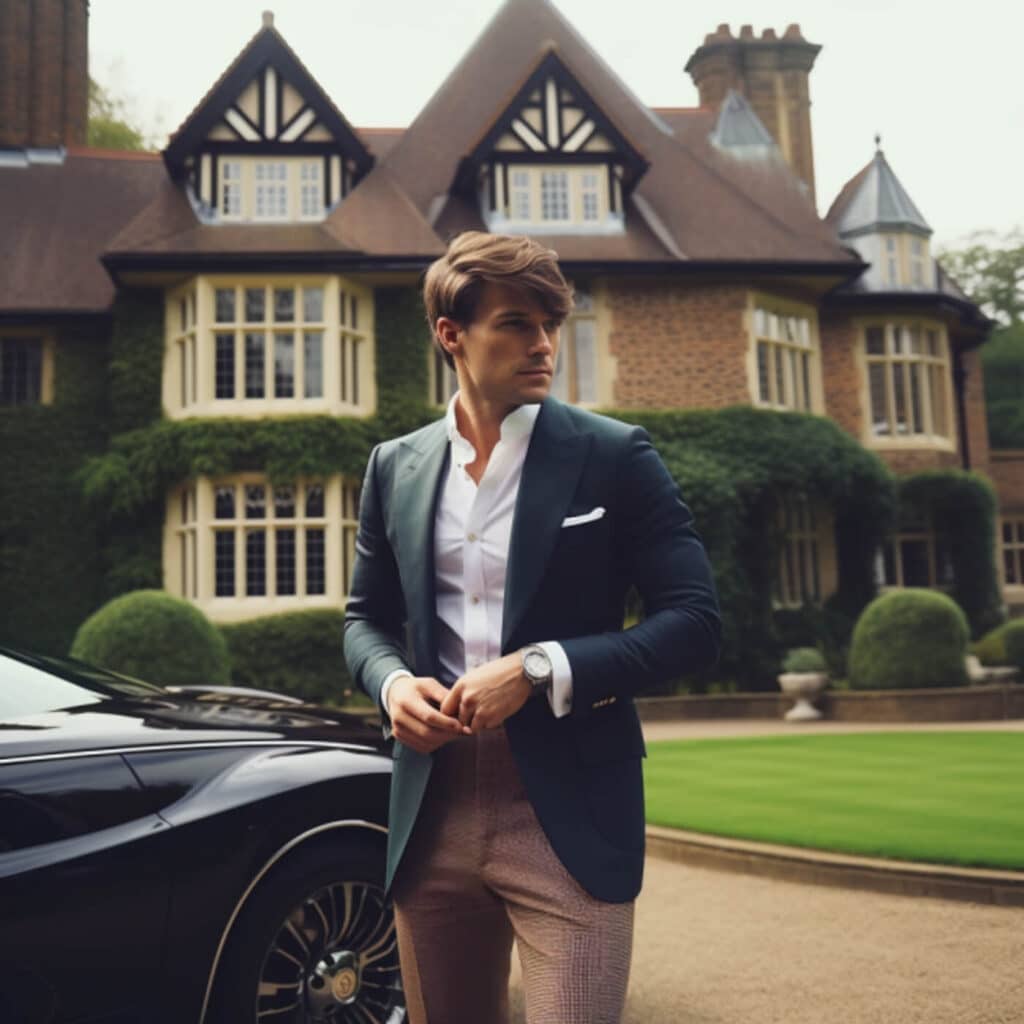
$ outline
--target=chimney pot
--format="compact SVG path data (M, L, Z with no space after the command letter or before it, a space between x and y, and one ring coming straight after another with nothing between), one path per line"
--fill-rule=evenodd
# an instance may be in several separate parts
M716 37L724 39L733 39L730 27L728 23L723 23L718 26L715 35Z
M784 36L785 39L799 40L803 41L803 38L799 24L793 23L788 26L785 31Z
M262 12L262 28L272 28L274 25L274 13L270 10L266 10Z
M766 28L762 33L762 40L767 41L773 41L777 40L777 36L775 30L772 28Z
M754 30L752 25L746 24L741 27L740 32L740 38L744 40L751 40L755 38Z

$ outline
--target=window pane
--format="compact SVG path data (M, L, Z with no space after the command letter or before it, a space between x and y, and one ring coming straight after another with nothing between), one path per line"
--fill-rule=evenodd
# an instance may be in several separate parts
M233 519L235 516L235 489L233 485L215 487L215 518L220 519Z
M937 332L933 330L928 330L926 333L926 350L929 355L935 356L939 355L938 348Z
M770 352L768 344L764 342L758 342L757 347L758 376L759 388L759 397L762 402L770 402L770 393L769 360Z
M803 353L800 358L802 366L803 386L803 408L808 411L812 409L810 375L810 357L807 353Z
M596 323L592 319L575 321L574 340L575 345L577 402L597 402L597 394Z
M339 293L340 324L345 325L347 321L347 297L346 292L342 290Z
M7 405L37 403L41 400L42 356L42 342L38 339L7 338L0 342L0 403Z
M920 364L915 363L907 365L911 395L912 431L916 433L924 433L924 428L921 401L921 386L920 375L923 368Z
M350 363L351 359L350 350L352 343L350 339L346 334L342 333L340 341L340 392L342 400L348 402L353 401L349 389Z
M775 365L775 386L776 388L774 400L776 404L783 404L785 400L785 390L783 356L783 350L778 346L772 346L772 352Z
M898 585L899 577L898 579L895 557L895 543L889 542L884 544L882 565L883 571L883 578L882 582L886 585L893 586Z
M323 485L316 484L306 486L306 504L305 513L306 517L311 518L323 517L325 514L325 498Z
M235 394L234 380L235 374L234 345L234 335L220 333L216 335L215 358L215 395L217 399L233 399Z
M277 585L276 591L278 595L292 595L296 593L296 560L295 529L282 529L275 532L276 565Z
M215 531L215 596L235 596L235 536L233 531Z
M597 221L599 217L599 207L598 174L591 172L584 172L581 176L582 200L582 212L584 221Z
M1021 580L1017 573L1017 562L1014 551L1010 550L1003 551L1004 571L1005 584L1019 584Z
M187 315L187 301L185 297L182 297L179 301L179 306L180 332L184 332L187 328L188 324Z
M359 357L360 343L353 339L352 346L352 371L351 380L352 400L354 404L358 404L360 399L359 378Z
M266 592L266 536L264 530L253 530L246 533L246 595L251 596L264 596Z
M921 330L915 325L905 329L906 336L908 339L909 351L914 354L921 354L922 350Z
M906 329L898 325L891 327L892 343L892 350L894 354L902 354L906 352L907 348L905 340L906 336Z
M529 171L513 171L511 177L511 218L518 220L527 220L531 219L530 198L530 182Z
M872 432L874 436L888 436L892 433L889 421L887 388L888 382L888 372L886 364L876 363L869 366L869 382L872 417Z
M274 343L274 398L289 398L294 397L294 338L291 333L285 334L275 334Z
M288 485L276 486L273 491L274 503L274 513L277 518L294 518L295 514L295 491L293 486Z
M794 349L786 349L784 352L786 364L786 392L783 400L785 405L790 408L797 408L799 404L797 391L798 383L797 358L798 352Z
M322 340L322 336L319 332L311 333L307 331L304 335L304 398L318 398L323 396Z
M245 489L246 501L246 519L263 519L266 515L266 490L264 485L246 485Z
M1002 524L1002 539L1005 545L1013 542L1013 522L1004 520Z
M892 365L896 416L896 433L906 435L908 430L904 373L904 364L897 362Z
M293 322L295 318L295 290L291 288L274 288L274 318L276 322Z
M246 288L245 293L245 318L248 323L261 323L265 321L266 305L265 299L266 295L264 288Z
M945 381L945 367L938 365L928 366L928 378L930 382L930 396L933 420L933 432L944 437L948 435Z
M235 319L235 288L218 288L215 292L215 320L219 323L233 323Z
M353 295L350 297L349 310L350 314L349 321L350 326L354 329L358 329L359 323L359 305L357 296Z
M880 327L869 327L866 332L867 350L868 354L875 355L885 355L884 329Z
M325 568L325 531L321 529L308 529L305 536L306 550L306 594L311 595L323 595L326 589Z
M265 394L265 336L261 333L246 333L245 338L245 393L247 398L263 398Z
M303 294L304 319L306 323L322 323L324 318L323 311L324 292L322 287L304 287Z
M541 212L542 220L549 221L566 221L570 219L570 214L568 190L568 174L563 171L541 172Z

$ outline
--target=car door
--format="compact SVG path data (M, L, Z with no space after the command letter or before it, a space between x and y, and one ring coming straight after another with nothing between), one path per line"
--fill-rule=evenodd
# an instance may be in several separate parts
M159 977L168 894L168 874L158 852L169 826L149 810L149 800L123 758L116 753L85 756L34 758L0 764L0 1022L90 1021L137 1010L159 999ZM137 1019L156 1020L160 1014L152 1011Z

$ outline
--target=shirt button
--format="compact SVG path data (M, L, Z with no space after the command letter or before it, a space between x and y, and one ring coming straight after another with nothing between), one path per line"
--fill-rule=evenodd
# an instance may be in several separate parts
M478 595L472 595L471 597L471 601L474 605L479 603L480 599Z
M478 536L474 533L469 533L467 539L468 541L472 542L476 541L477 537Z

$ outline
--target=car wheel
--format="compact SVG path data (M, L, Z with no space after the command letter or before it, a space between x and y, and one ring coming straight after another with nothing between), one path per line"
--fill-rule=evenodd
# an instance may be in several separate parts
M235 923L217 979L215 998L208 1024L257 1024L271 1020L278 1024L400 1024L406 1020L392 907L383 890L383 850L370 842L353 841L299 850L270 874L251 895Z

